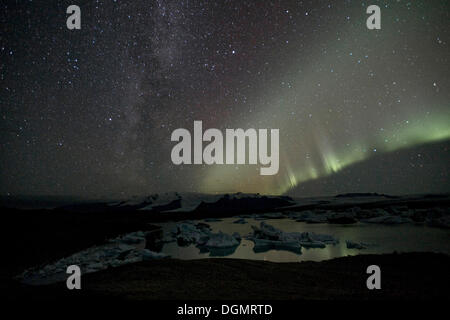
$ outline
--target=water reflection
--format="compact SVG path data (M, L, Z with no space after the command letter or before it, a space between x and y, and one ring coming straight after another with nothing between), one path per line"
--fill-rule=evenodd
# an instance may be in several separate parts
M302 248L296 251L280 247L273 248L269 246L265 248L259 245L255 252L253 241L242 239L239 245L231 248L210 250L200 249L194 245L183 247L178 246L175 242L165 244L162 250L163 253L170 254L172 258L183 259L194 259L214 257L223 257L241 259L266 260L276 262L319 261L339 257L364 253L369 254L418 251L423 252L439 252L450 254L450 230L432 228L422 225L407 224L401 225L380 225L359 223L351 225L317 224L309 224L288 219L272 219L265 222L286 232L312 232L322 234L328 234L339 239L340 243L333 245L328 245L324 248ZM251 225L259 226L261 221L253 219L246 219L247 224L233 223L237 218L226 218L221 221L214 221L206 222L211 226L212 232L216 233L220 231L230 234L237 232L244 237L252 232ZM356 249L347 249L346 240L371 244L367 249L360 250ZM176 223L168 223L160 224L165 231L170 231ZM205 222L204 219L197 222Z

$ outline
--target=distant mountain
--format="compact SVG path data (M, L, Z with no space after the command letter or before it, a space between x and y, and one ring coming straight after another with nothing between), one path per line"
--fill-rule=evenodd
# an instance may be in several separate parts
M231 212L235 213L253 211L269 210L289 206L295 204L291 198L286 196L262 196L258 194L245 194L241 193L210 195L212 194L180 193L174 192L172 193L155 194L144 197L132 197L132 199L113 202L77 203L60 207L59 210L74 212L125 212L130 211L151 212L165 212L170 213L185 212L189 212L205 214L210 212L219 213Z

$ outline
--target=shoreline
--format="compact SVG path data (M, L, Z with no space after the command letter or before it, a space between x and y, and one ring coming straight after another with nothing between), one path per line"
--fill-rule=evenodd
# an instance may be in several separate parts
M253 260L221 258L217 259L185 260L167 259L140 262L83 275L83 291L76 293L67 291L64 282L54 285L34 287L21 284L14 278L28 268L45 265L90 247L104 243L114 237L139 230L150 231L158 227L151 224L168 217L169 213L133 210L97 212L68 211L60 209L51 210L29 210L3 209L3 222L0 234L0 240L4 243L2 263L0 267L0 289L5 299L50 300L76 296L81 299L94 297L133 300L163 299L167 300L203 299L208 300L225 299L267 299L271 300L300 299L342 299L346 300L377 299L449 299L448 289L450 285L450 255L434 253L366 254L362 253L318 262L307 261L291 263L277 263ZM429 214L441 214L447 218L448 206L448 196L433 198L403 198L405 208L398 208L398 200L365 204L373 208L384 206L398 216L413 209L423 221ZM205 217L218 218L226 211L231 216L254 213L261 210L251 208L256 200L237 199L219 202L214 205L201 205L203 209L189 214L189 219L201 219ZM379 265L382 273L382 289L377 294L366 289L366 268L372 264ZM316 203L314 215L323 215L325 203ZM283 212L283 216L293 209L289 207L263 210L269 212ZM245 212L232 210L238 205L245 203ZM348 207L362 207L364 204L349 202ZM181 216L173 215L171 220L176 221ZM268 200L264 199L260 206L264 207ZM340 222L349 220L338 216Z
M140 262L106 270L82 276L82 290L68 291L65 286L65 282L41 286L30 286L12 282L7 291L11 300L34 300L45 301L79 299L86 302L92 299L130 301L165 300L270 300L274 301L283 300L433 300L450 299L448 292L450 281L447 273L450 268L450 255L435 253L392 253L394 254L348 256L319 262L280 263L240 259L214 259L184 260L168 259ZM366 267L376 263L381 269L381 290L368 290L366 286Z

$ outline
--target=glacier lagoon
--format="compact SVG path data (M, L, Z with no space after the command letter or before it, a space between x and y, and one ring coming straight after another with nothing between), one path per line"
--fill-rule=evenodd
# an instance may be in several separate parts
M394 225L372 224L359 222L354 224L345 225L324 223L310 223L300 222L290 219L269 219L264 221L268 224L285 232L308 232L318 234L330 235L339 240L338 244L328 244L323 248L308 248L302 247L301 253L276 248L261 252L255 252L255 242L245 237L252 232L252 226L260 226L261 219L247 218L242 219L247 223L235 223L239 218L233 217L220 219L220 221L200 220L193 220L192 223L205 223L209 225L213 233L221 232L228 234L239 233L242 238L239 244L229 250L202 252L201 248L193 244L185 246L179 245L176 241L165 243L160 252L168 255L172 258L185 260L218 257L261 260L281 262L319 261L351 255L362 254L377 254L399 252L437 252L450 254L450 231L446 229L433 228L422 224L416 224L410 223ZM165 233L170 233L179 222L168 222L159 224ZM347 248L347 241L365 244L365 249Z

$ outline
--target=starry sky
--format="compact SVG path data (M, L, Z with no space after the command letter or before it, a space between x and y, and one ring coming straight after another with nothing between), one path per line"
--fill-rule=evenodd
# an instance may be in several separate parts
M67 195L89 197L116 197L173 191L214 192L256 192L270 194L318 195L343 191L335 184L332 189L316 187L314 183L328 184L327 179L345 173L346 191L375 191L361 173L378 182L377 188L400 194L450 190L447 165L434 166L436 159L447 164L450 134L449 47L450 4L446 1L288 1L162 1L135 0L23 1L2 1L0 28L0 195ZM170 141L171 132L179 127L193 130L193 120L202 120L204 128L280 129L280 171L274 176L259 176L260 165L174 165L169 157L174 143ZM366 7L375 3L381 7L381 30L367 30ZM81 30L68 30L66 9L71 3L81 7ZM424 175L441 177L437 180L413 184L416 165ZM397 171L408 177L392 186L388 178L395 162ZM421 162L428 152L436 153L430 162ZM377 160L377 170L363 169L365 163L372 165ZM395 161L386 160L391 155L398 155ZM437 143L439 147L430 149L427 145Z

